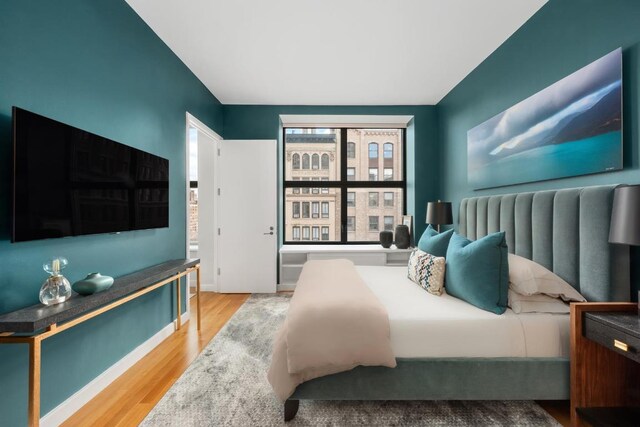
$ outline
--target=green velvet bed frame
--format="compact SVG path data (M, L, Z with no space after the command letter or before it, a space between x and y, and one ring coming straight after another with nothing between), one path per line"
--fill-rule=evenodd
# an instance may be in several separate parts
M608 244L608 236L614 185L469 198L462 200L459 207L458 232L473 240L497 231L505 231L510 252L531 259L553 271L577 289L590 301L628 301L630 296L629 279L629 251L627 246ZM295 417L300 400L561 400L569 398L569 360L565 358L422 358L418 359L399 359L397 368L371 367L358 367L353 370L315 379L301 384L285 404L285 421Z

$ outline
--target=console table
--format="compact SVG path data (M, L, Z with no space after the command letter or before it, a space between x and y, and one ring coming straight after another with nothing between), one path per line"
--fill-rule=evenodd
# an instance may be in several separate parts
M0 316L0 344L29 344L29 381L28 426L38 426L40 419L40 382L41 360L41 342L46 339L168 284L176 282L176 303L177 311L176 330L181 329L181 278L194 271L197 273L196 297L197 315L197 330L201 328L200 303L200 259L179 259L165 262L115 279L113 284L108 290L87 296L74 295L68 300L58 305L48 306L38 304Z
M640 415L640 322L637 311L638 307L637 303L571 303L571 423L573 427L588 425L595 426L636 426Z

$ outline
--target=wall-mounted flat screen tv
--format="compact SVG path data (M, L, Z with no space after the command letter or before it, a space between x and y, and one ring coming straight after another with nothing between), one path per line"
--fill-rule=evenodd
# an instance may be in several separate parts
M19 108L13 107L13 144L14 152L12 241L17 242L41 239L167 227L169 218L169 160Z

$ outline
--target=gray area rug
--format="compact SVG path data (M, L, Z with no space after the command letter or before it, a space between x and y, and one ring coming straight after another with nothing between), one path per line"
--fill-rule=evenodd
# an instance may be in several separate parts
M252 295L236 313L167 393L142 423L143 426L300 426L304 425L343 426L359 425L368 426L559 426L551 416L534 402L520 401L392 401L353 402L301 401L299 412L293 421L284 424L282 404L276 399L266 378L273 338L285 317L289 301L289 294L274 295Z

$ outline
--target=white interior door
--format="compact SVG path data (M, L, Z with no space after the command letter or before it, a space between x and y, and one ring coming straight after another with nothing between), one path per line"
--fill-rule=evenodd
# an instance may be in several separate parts
M198 256L201 261L201 280L202 290L213 291L218 289L216 281L217 277L217 223L216 219L217 191L216 173L217 167L217 151L219 147L219 141L199 129L197 135L198 157Z
M220 232L218 243L218 285L220 292L231 293L276 293L277 233L277 145L275 140L225 140L220 142L219 171L220 202L218 206L218 216Z

